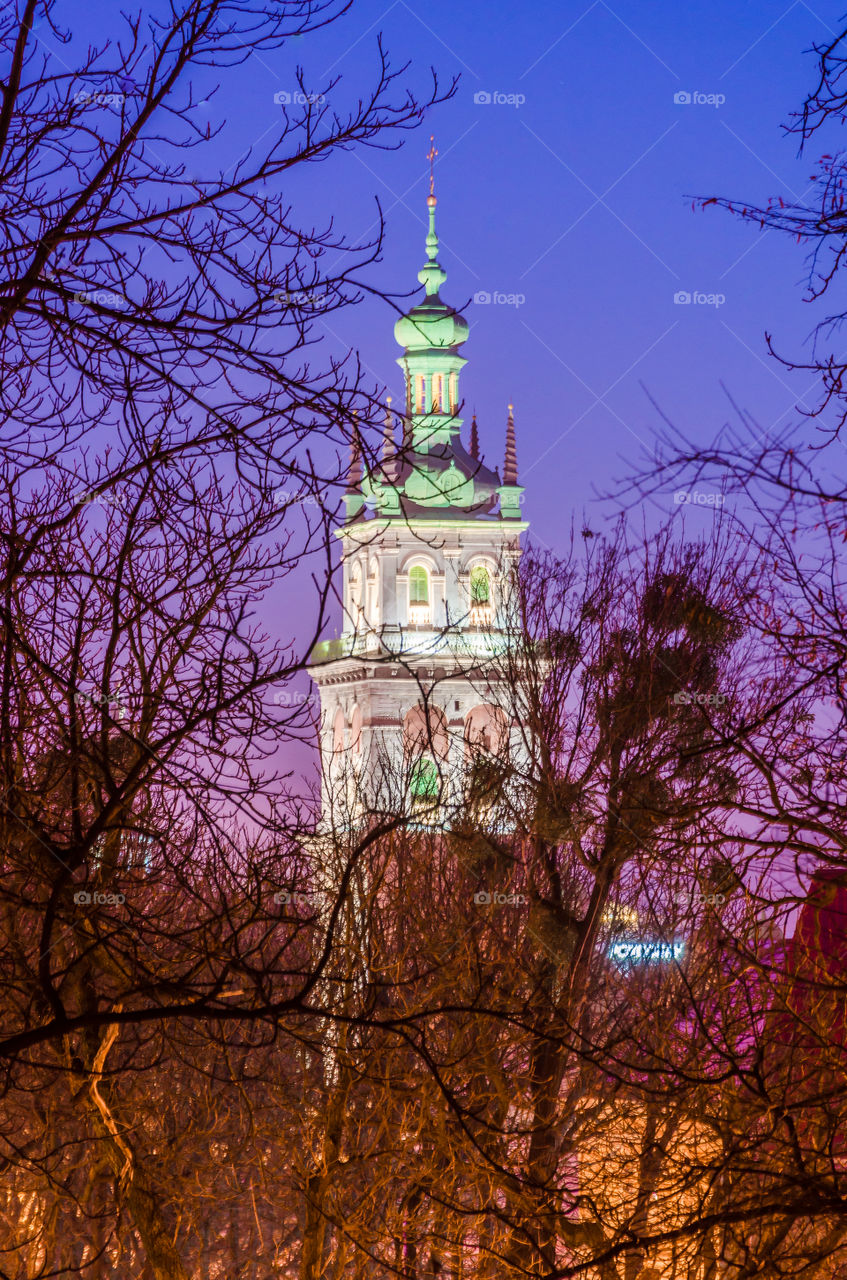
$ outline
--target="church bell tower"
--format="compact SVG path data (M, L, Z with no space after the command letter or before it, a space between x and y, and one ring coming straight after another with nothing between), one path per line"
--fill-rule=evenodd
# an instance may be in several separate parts
M474 416L467 446L462 440L460 377L467 360L459 353L468 336L467 320L439 296L447 276L439 262L434 185L431 168L425 262L418 274L425 296L394 324L405 385L404 411L398 415L388 406L381 457L368 469L354 440L346 498L346 517L341 527L344 619L340 638L318 643L311 656L311 673L320 693L323 824L339 829L381 813L408 813L411 821L447 824L461 799L471 756L480 750L495 762L520 750L520 733L497 671L497 659L514 637L508 590L526 523L522 518L513 409L508 407L502 475L481 456L478 424Z

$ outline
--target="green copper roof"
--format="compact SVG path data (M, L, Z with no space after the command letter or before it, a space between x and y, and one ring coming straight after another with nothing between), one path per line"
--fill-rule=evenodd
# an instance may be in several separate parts
M431 172L425 264L417 274L425 296L395 323L395 337L405 351L398 360L406 381L405 411L396 425L389 408L382 454L362 475L360 460L356 455L346 496L348 524L379 518L458 520L488 518L520 523L522 490L517 484L517 466L511 405L507 435L506 468L503 475L480 459L478 431L471 451L463 444L459 378L466 361L458 350L468 337L468 325L463 316L441 299L440 292L447 275L438 260L439 244L436 228L434 178ZM394 441L395 425L401 426L401 443ZM436 154L433 143L430 159Z

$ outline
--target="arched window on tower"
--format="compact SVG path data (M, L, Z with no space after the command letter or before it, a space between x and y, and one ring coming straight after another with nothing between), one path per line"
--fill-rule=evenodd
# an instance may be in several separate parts
M349 612L354 627L358 628L361 622L363 611L363 585L361 564L356 562L351 566L349 584Z
M368 603L367 614L369 626L378 630L380 624L379 577L379 566L377 560L372 560L369 568L368 581Z
M501 756L508 753L508 743L509 739L507 719L503 710L499 706L488 704L480 704L473 708L465 718L465 735L466 753L470 756L476 753L492 754Z
M431 619L430 578L426 568L417 564L409 570L409 601L408 606L409 624L416 626L429 626Z
M437 765L430 756L426 755L419 758L412 767L410 779L410 792L413 804L417 806L431 806L437 803L440 795L441 787L441 781Z
M465 720L466 776L466 797L473 810L480 814L490 811L502 794L509 772L509 731L506 716L500 707L492 705L479 705L471 710Z
M470 620L472 625L488 626L493 622L493 613L491 597L491 581L488 568L483 565L474 565L470 573Z
M354 760L358 760L362 752L362 717L359 705L355 705L351 716L350 739L350 750Z
M439 413L444 411L444 374L437 373L433 375L432 382L432 412Z
M363 758L362 751L362 715L359 706L354 705L350 718L349 744L344 763L345 799L346 808L351 817L359 817L362 811Z
M453 415L457 414L458 410L458 374L454 372L450 374L449 380L450 396L450 410Z
M437 806L441 797L449 749L449 740L446 716L442 709L431 704L414 706L405 716L403 733L404 745L404 757L408 770L408 782L410 798L415 809Z
M421 414L426 413L426 383L424 374L415 375L415 412Z
M332 750L333 762L338 766L343 756L345 748L345 718L342 708L338 707L336 711L333 723L332 744Z
M324 804L343 807L346 803L345 767L346 747L346 720L343 708L337 705L325 740L325 756L322 750L322 761L324 796Z

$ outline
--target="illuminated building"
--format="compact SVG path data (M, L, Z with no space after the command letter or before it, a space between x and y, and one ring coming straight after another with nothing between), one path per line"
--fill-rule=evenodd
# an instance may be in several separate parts
M341 528L344 620L340 638L318 644L312 654L312 674L321 695L324 818L339 826L376 810L395 812L405 804L420 815L446 812L459 799L470 745L476 744L495 755L519 749L511 711L498 689L497 658L515 635L509 619L509 583L526 523L522 518L513 412L509 405L502 476L481 458L476 419L464 444L460 374L466 362L460 351L468 335L468 322L439 296L446 276L437 256L436 199L430 182L425 264L417 275L425 294L394 326L405 383L405 411L399 416L388 410L381 454L368 467L355 441L346 496L346 518Z

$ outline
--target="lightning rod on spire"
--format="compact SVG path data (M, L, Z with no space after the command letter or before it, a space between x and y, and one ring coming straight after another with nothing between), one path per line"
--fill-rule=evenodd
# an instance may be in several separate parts
M435 201L434 188L434 163L438 153L434 141L434 135L431 135L430 143L431 143L427 156L430 166L430 176L429 199Z

